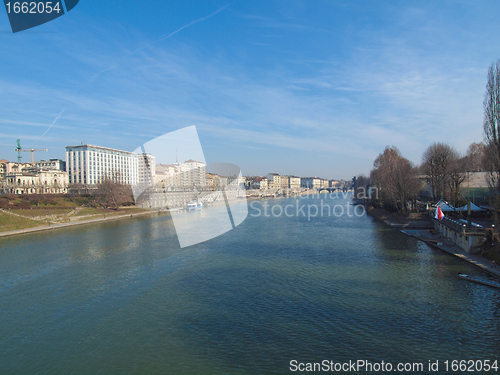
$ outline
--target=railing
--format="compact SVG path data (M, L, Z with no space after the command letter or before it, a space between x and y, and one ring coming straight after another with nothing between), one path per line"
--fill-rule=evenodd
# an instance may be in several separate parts
M433 220L442 225L453 230L454 231L463 235L471 235L484 234L486 233L486 229L482 227L467 227L467 224L460 222L445 217L441 220L433 218Z

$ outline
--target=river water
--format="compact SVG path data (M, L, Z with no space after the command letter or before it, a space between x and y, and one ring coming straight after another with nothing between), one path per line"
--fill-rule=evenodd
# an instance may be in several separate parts
M349 198L325 196L301 198L275 199L251 203L248 218L232 231L204 243L180 249L170 215L162 215L146 218L134 218L0 239L0 373L5 374L276 374L299 373L291 364L327 361L340 363L361 360L377 363L422 363L427 374L429 362L439 361L439 373L445 373L444 360L498 360L500 349L500 291L458 279L457 272L481 275L479 270L397 231L386 228L365 215L336 212L308 217L294 211L280 216L278 206L327 204L348 207ZM263 204L269 205L268 217L263 215Z

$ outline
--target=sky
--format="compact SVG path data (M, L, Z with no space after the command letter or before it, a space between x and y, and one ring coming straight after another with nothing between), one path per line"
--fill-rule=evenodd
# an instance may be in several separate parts
M133 151L149 140L195 124L207 162L237 164L245 175L285 174L347 180L360 173L369 174L375 158L388 146L396 146L406 158L419 165L424 150L434 142L445 142L464 154L470 143L483 141L483 102L488 68L500 55L500 2L496 1L270 1L176 1L154 0L146 2L80 0L79 4L65 15L38 27L13 34L4 7L0 10L0 159L17 160L16 139L21 139L22 148L47 148L49 152L35 152L35 160L65 157L65 147L82 143ZM29 161L30 153L23 153L23 161Z

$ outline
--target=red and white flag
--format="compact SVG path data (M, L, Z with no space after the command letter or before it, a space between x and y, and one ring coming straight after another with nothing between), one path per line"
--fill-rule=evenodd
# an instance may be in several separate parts
M440 207L437 207L435 213L435 218L439 220L442 220L445 216Z

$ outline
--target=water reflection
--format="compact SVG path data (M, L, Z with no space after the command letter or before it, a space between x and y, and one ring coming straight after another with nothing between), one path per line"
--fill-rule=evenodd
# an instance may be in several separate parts
M220 237L183 249L179 247L170 215L157 215L146 219L131 219L49 233L0 240L0 302L3 310L0 325L0 369L12 373L170 373L189 374L214 373L287 374L290 359L305 361L369 359L375 361L426 361L430 359L471 358L496 358L500 347L499 292L455 278L457 271L471 273L478 272L466 264L395 231L388 231L368 217L327 217L310 219L302 217L248 217L244 223ZM279 205L295 204L294 198L267 201Z

